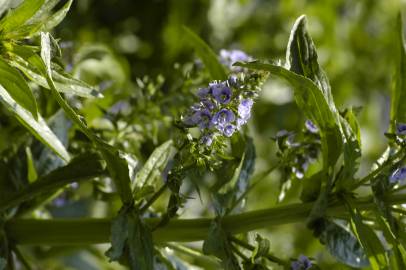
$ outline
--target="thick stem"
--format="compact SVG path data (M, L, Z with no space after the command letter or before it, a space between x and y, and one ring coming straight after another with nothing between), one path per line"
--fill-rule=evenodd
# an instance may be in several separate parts
M85 245L102 243L106 243L110 241L110 231L111 219L107 218L97 219L90 218L86 219L63 219L49 220L19 219L11 220L6 223L6 231L9 239L16 244L25 245ZM313 203L298 203L285 206L281 206L268 209L250 211L245 213L227 216L223 218L223 226L225 230L232 234L238 234L262 228L298 222L305 222L307 217L312 209ZM153 232L153 236L155 243L175 242L188 242L204 240L207 236L208 230L212 219L208 218L201 218L197 219L173 219L164 227L159 228ZM367 210L375 205L371 197L359 199L354 202L359 210ZM347 212L343 205L335 205L328 208L327 212L327 216L332 216L343 215ZM406 203L406 194L391 195L386 201L392 205ZM156 218L149 218L144 221L153 228L161 219Z

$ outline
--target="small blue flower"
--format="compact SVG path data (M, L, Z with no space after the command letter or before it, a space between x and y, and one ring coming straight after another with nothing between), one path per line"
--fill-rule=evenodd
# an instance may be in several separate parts
M223 134L227 137L231 137L235 131L236 130L236 126L231 124L227 124L223 129Z
M241 67L234 67L233 64L240 61L246 62L251 60L253 59L244 52L240 50L230 50L230 51L222 49L221 51L220 49L220 62L228 67L234 71L238 71L237 72L241 71Z
M200 108L192 107L193 111L194 110L193 114L185 118L183 122L187 125L190 126L194 126L198 125L200 129L210 128L212 124L211 123L212 117L211 113L208 109L204 108Z
M311 121L310 120L306 120L305 125L306 129L312 133L316 134L317 132L318 134L319 130L315 124Z
M227 124L232 122L235 120L235 116L233 112L230 110L226 109L222 109L214 115L212 119L212 122L215 126L216 124L217 129L222 130Z
M210 84L212 85L210 86L212 94L216 101L220 103L221 104L226 104L230 102L232 94L232 91L229 87L222 83L218 83L214 84Z
M238 87L239 86L237 77L235 75L231 75L228 79L227 81L230 86Z
M394 183L405 180L406 178L406 167L402 167L395 170L389 178L390 182L393 183Z
M396 134L399 135L406 135L406 124L404 123L398 123L396 126Z
M300 255L298 259L298 260L292 262L291 265L291 269L294 270L307 270L311 268L312 266L312 264L308 257L304 256L305 255Z
M211 110L215 109L216 106L215 105L211 100L207 99L202 99L204 100L201 100L202 105L209 110Z
M213 140L213 135L211 134L207 134L203 135L200 139L200 143L206 145L206 146L210 146L212 144Z
M245 120L249 119L252 106L253 106L253 100L251 99L242 99L238 107L238 115L244 120Z
M200 88L197 93L197 96L202 99L207 97L211 92L210 88Z

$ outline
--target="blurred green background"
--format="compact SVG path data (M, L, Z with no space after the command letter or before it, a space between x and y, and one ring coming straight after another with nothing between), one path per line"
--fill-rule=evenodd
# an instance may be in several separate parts
M153 0L145 1L123 0L77 0L66 18L55 30L54 37L59 38L63 48L66 62L73 64L75 73L84 80L99 85L104 91L104 100L85 102L81 108L90 125L97 127L104 126L99 116L119 100L132 96L137 89L144 87L142 81L152 80L160 86L150 90L162 100L170 92L169 98L181 100L187 91L193 92L197 82L179 86L182 82L180 68L187 70L187 64L195 61L196 57L179 30L179 26L183 24L194 30L217 52L221 49L240 49L257 59L277 61L284 58L290 30L296 18L303 14L307 14L309 31L318 50L319 61L329 77L338 109L349 107L362 107L358 115L362 133L362 146L364 157L359 174L364 175L375 159L383 152L386 142L383 133L388 129L391 79L394 70L395 48L395 29L397 13L405 8L405 1L387 0L378 1L372 0L213 0ZM281 129L299 131L305 119L294 103L291 91L287 85L271 77L264 87L260 98L254 106L254 116L249 125L257 151L256 169L260 171L275 163L275 144L271 138ZM334 261L303 223L262 230L271 239L271 250L284 258L295 257L304 254L315 258L323 269L350 269ZM52 249L41 255L49 269L61 269L52 263L55 254L63 254L64 268L77 269L119 269L117 264L109 265L100 252L108 246L97 249L90 248L81 252L63 249ZM277 205L280 173L274 172L248 196L247 209L257 209ZM75 207L72 213L68 210L56 209L54 215L69 216L102 216L106 214L104 203L92 204L91 209L85 210L86 201L80 200L72 203ZM151 137L137 141L135 146L129 148L132 154L146 158L155 146L164 141L159 132L160 126L152 126ZM191 210L186 211L183 216L190 217L207 212L197 197L190 202ZM297 201L301 181L296 179L282 203ZM141 120L147 123L170 123L166 116L150 113ZM81 187L77 194L89 194L85 187ZM160 208L164 209L166 201L162 200ZM172 89L183 89L174 94ZM179 110L167 115L178 115Z

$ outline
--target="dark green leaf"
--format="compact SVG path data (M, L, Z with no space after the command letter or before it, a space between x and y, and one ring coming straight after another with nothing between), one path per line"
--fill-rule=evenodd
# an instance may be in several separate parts
M21 203L42 194L55 191L60 188L70 183L93 178L104 174L104 168L103 161L101 160L99 155L93 154L86 154L73 159L69 164L54 171L42 177L22 190L13 194L8 194L8 196L2 197L0 200L0 211L16 206Z
M348 230L344 227L333 222L329 222L325 230L321 236L322 241L324 242L327 247L328 251L339 261L349 266L358 268L365 267L369 265L368 259L364 251L357 238Z
M16 69L8 65L4 60L0 59L0 84L18 104L30 112L35 119L38 120L38 110L36 101L34 96L30 88L23 77L20 75Z
M121 153L116 149L106 144L99 143L99 147L102 152L103 157L106 161L108 170L116 186L118 193L124 204L132 203L133 197L130 186L131 182L129 175L129 171L128 164L125 158L122 153Z
M64 19L72 4L73 0L68 0L62 8L53 14L48 18L46 20L44 23L44 26L43 31L49 31L53 29L55 27Z
M10 11L0 22L0 29L4 31L4 32L8 32L12 31L21 26L31 18L40 9L44 2L44 0L24 0L18 7Z
M391 111L390 118L391 124L390 129L393 133L396 129L396 122L406 123L406 103L403 101L406 100L406 54L404 40L402 16L399 13L397 23L397 38L396 42L397 46L396 69L395 75L393 79L393 84L391 96Z
M202 61L210 74L212 79L217 80L224 80L228 77L223 66L219 61L217 56L205 42L190 29L186 26L182 26L182 31L185 37L184 37L191 45L195 49L196 53Z
M255 260L256 259L268 255L270 247L270 241L267 239L262 237L258 234L257 233L255 240L257 243L257 244L252 254L252 255L251 259L254 264Z
M117 261L122 257L127 240L128 236L128 225L127 214L125 210L121 209L119 213L113 220L111 226L111 245L110 249L106 252L106 256L110 257L110 261Z
M226 270L239 270L240 268L238 261L233 252L232 249L231 243L229 242L227 233L222 228L220 219L218 218L213 220L210 226L207 238L205 240L203 246L203 252L208 255L213 255L221 259L223 268Z
M133 213L128 215L128 228L129 230L128 234L129 254L131 269L136 270L154 270L154 248L152 238L152 234L150 230L135 213Z

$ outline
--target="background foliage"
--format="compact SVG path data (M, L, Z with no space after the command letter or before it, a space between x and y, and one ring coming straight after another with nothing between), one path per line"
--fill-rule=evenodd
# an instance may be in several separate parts
M254 58L269 60L284 59L290 31L295 20L302 14L307 14L309 32L317 48L319 63L328 75L337 108L357 107L357 118L360 125L363 158L358 175L365 175L385 149L387 140L384 135L389 126L391 81L397 58L397 14L405 8L403 2L392 0L381 1L367 0L358 1L342 0L285 1L271 0L163 0L143 1L121 0L75 0L67 16L51 33L58 40L62 51L61 63L75 78L83 80L104 98L84 98L68 94L69 103L82 114L87 126L107 142L129 154L123 157L136 171L147 161L154 149L176 135L177 130L172 124L193 102L197 88L210 81L208 75L201 71L201 62L197 59L180 25L186 25L206 41L216 53L223 49L242 49ZM277 163L277 145L273 139L279 130L300 132L306 119L293 100L293 93L288 84L273 77L266 82L253 110L253 116L249 123L249 132L256 149L255 172L260 172ZM65 163L36 139L26 134L25 129L12 118L9 111L0 105L0 177L14 182L1 187L0 194L16 191ZM101 177L96 181L72 184L35 211L31 212L23 207L21 215L27 210L30 217L96 217L115 216L120 208L120 197L111 191L110 179ZM297 223L260 230L261 235L270 239L270 251L287 258L296 258L303 254L315 258L322 269L352 269L336 261L304 225ZM29 260L35 261L39 269L120 269L119 263L109 263L104 255L109 245L96 245L79 250L71 247L35 247L24 250ZM61 110L56 100L51 98L51 92L39 91L39 86L30 83L37 102L38 109L72 156L94 151L82 130L73 124ZM297 202L303 185L297 178L280 185L284 170L276 170L252 189L246 201L246 209L259 209L276 205ZM193 181L185 183L181 191L192 198L182 210L182 217L212 216L214 207L210 195L210 187L225 174L229 176L233 173L225 171L189 178L199 181L200 193L195 192ZM169 158L164 156L156 165L157 171L148 172L153 186L157 184ZM155 212L165 212L169 195L165 194L154 205ZM2 10L15 5L20 1L3 1ZM68 1L60 1L54 9L61 9ZM211 269L210 262L202 262L203 268ZM195 259L185 256L185 261L196 263ZM95 96L95 92L87 91L88 95Z

